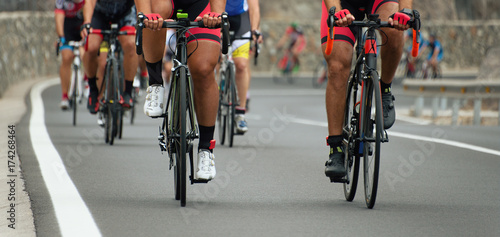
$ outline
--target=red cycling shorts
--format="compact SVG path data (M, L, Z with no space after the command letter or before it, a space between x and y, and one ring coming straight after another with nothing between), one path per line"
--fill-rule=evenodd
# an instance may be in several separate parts
M188 13L189 20L193 21L199 16L204 17L202 16L210 12L210 7L209 0L171 0L172 6L172 13L170 17L172 19L176 19L176 15L173 14L181 8L183 13ZM188 38L188 43L197 40L207 40L216 42L220 44L220 36L221 32L220 28L216 29L200 28L197 27L189 29L186 35Z

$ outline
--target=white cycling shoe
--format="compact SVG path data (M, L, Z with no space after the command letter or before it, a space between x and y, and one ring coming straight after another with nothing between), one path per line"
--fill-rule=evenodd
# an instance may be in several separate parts
M213 153L208 150L204 149L200 149L198 153L198 164L197 175L197 179L202 180L210 180L214 178L216 174L216 172Z
M159 85L153 85L148 87L146 92L147 92L146 98L144 106L144 112L147 116L152 117L158 117L162 115L163 113L164 96L164 92L165 90L163 86Z

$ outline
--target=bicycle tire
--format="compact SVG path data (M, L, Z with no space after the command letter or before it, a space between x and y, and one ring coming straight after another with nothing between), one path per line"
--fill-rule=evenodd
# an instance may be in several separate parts
M229 142L229 147L233 146L235 131L235 110L237 103L237 95L235 81L234 64L229 63L226 69L226 77L227 97L229 104L228 102L227 124L227 130Z
M137 93L136 89L139 89L135 87L133 87L131 95L133 103L133 104L130 109L130 124L134 124L135 114L135 106L137 102Z
M180 204L183 208L186 204L186 169L187 171L186 162L187 147L186 128L187 122L186 118L187 110L187 99L188 101L186 90L187 92L187 73L186 68L179 68L179 82L180 86L179 91L179 100L180 108L179 112L180 120L180 131L179 129L180 136L179 142L180 144L179 157L180 162L178 163L180 171Z
M318 64L313 72L312 83L313 88L320 88L326 80L327 79L322 79L321 83L319 80L321 79L318 77L322 76L326 69L326 65L324 62L320 62L320 64Z
M365 119L364 133L367 139L364 139L365 143L363 153L364 178L365 198L365 202L368 208L373 208L376 199L378 184L380 160L380 151L381 137L383 130L383 125L382 105L380 88L378 76L376 72L372 72L369 78L371 78L368 84L367 91L365 107L366 114ZM376 106L372 106L374 102Z
M173 152L172 155L174 156L173 158L175 162L174 167L174 188L175 200L180 200L181 191L181 187L180 180L181 180L180 173L180 166L178 165L180 161L180 158L177 152L175 152ZM176 151L177 151L181 148L179 148L177 143L175 143L176 148Z
M78 78L78 68L75 68L73 74L74 72L74 82L71 83L71 87L70 105L73 111L73 118L72 122L73 126L76 126L77 120L77 96L78 92L77 88Z
M224 145L225 141L226 129L227 107L226 105L227 103L225 99L225 76L223 72L221 71L220 75L219 90L219 107L218 111L217 120L219 135L220 145Z
M346 147L345 156L346 179L347 179L343 185L345 197L347 201L351 201L355 198L359 175L359 165L360 161L358 136L359 136L358 130L359 120L359 102L360 85L352 77L348 85L347 91L345 112L344 113L344 128L343 126L344 147Z

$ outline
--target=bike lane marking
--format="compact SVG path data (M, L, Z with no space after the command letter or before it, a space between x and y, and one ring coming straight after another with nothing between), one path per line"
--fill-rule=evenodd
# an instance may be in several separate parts
M480 152L494 155L496 156L500 156L500 151L469 144L460 142L442 139L438 138L428 137L423 136L404 133L392 131L387 131L388 135L404 138L432 142L452 146L466 149ZM286 118L291 122L306 125L325 127L328 127L328 123L324 122L315 121L307 119L294 118Z
M59 83L59 79L54 79L36 84L32 89L30 93L30 97L32 105L32 112L29 127L31 142L36 156L40 166L40 170L51 199L62 236L102 236L89 210L67 172L61 157L52 143L45 124L45 115L44 106L41 94L47 88Z

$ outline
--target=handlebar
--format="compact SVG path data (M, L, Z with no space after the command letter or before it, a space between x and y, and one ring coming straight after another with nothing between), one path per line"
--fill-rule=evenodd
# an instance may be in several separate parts
M84 45L85 45L85 39L84 39L80 41L71 41L67 42L66 46L67 45L73 47L78 48ZM56 56L59 56L59 52L60 52L59 48L62 46L60 42L59 41L56 45Z
M231 42L235 40L248 40L252 41L253 39L253 35L255 35L257 39L260 37L260 33L256 33L252 32L252 36L247 37L243 37L239 36L238 37L234 36L234 32L232 31L230 32L229 32L231 40ZM254 55L254 65L257 65L257 59L259 55L260 51L260 46L257 40L255 40L254 45L255 50Z
M93 29L90 29L89 32L89 34L99 34L108 35L117 33L112 30ZM124 31L119 31L118 30L117 35L136 35L136 31L135 30L133 31L128 30Z
M163 21L162 28L182 29L189 28L197 27L204 28L209 28L204 25L203 21L192 22L187 19L180 19L177 21ZM145 15L140 11L137 16L136 33L136 38L135 42L136 48L136 52L139 56L143 53L142 46L142 31L145 27L144 23ZM226 12L221 15L222 21L221 26L215 28L222 28L222 53L227 54L230 42L229 39L229 21L228 16Z
M412 56L417 58L418 54L420 41L420 15L417 10L413 10L413 17L408 23L411 28L412 28L413 32L413 38L412 45L413 43L412 52ZM330 55L333 47L334 32L334 27L336 26L335 21L336 20L335 13L336 7L332 7L329 11L329 15L327 20L327 24L329 28L328 34L327 43L325 54ZM373 27L380 28L385 27L394 28L386 21L381 21L378 19L378 15L370 15L368 20L360 21L353 21L350 25L361 27Z

